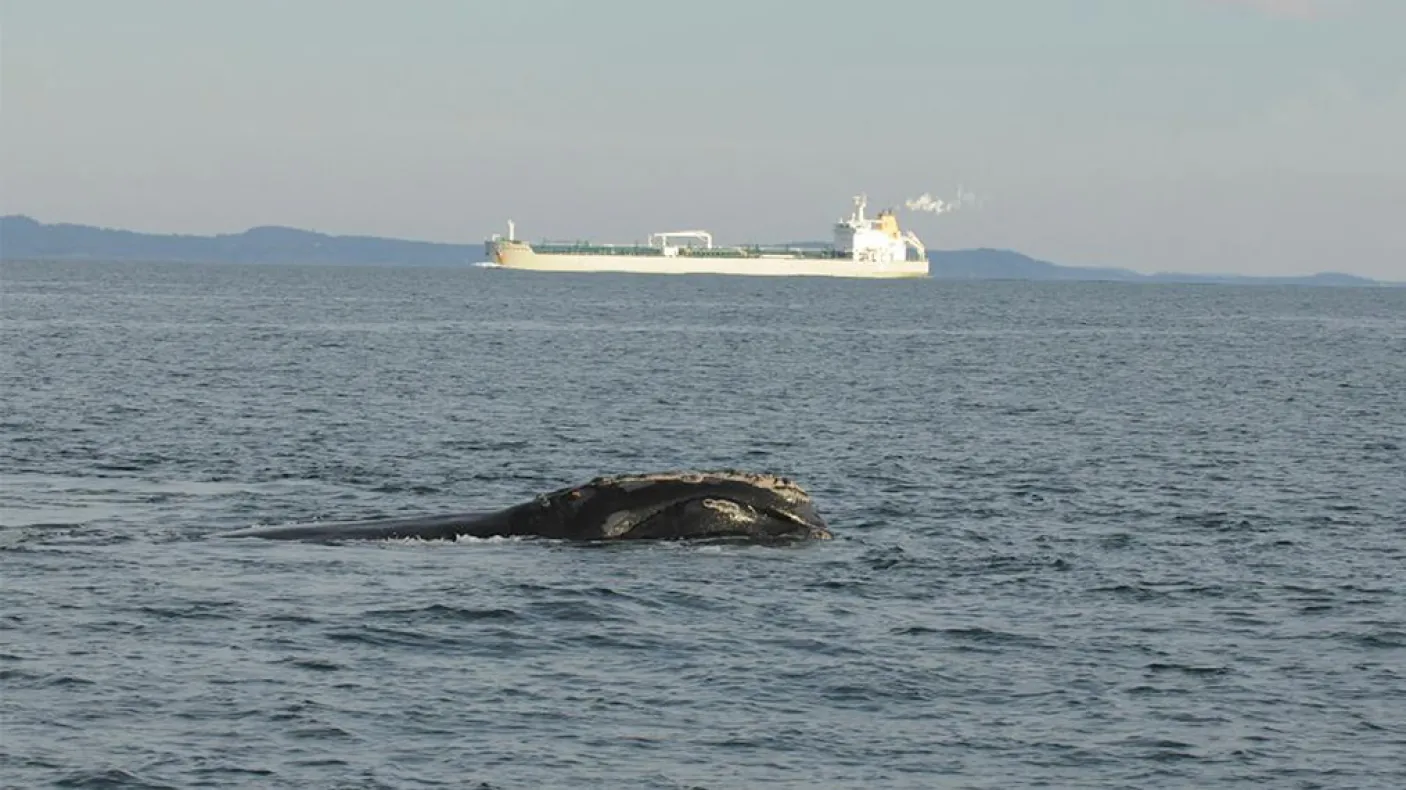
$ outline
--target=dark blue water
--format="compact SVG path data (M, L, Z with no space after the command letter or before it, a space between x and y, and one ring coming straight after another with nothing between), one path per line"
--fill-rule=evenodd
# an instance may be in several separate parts
M0 779L5 787L711 788L1166 787L1406 787L1406 290L565 276L475 270L5 263L0 301L0 584ZM593 548L529 540L324 546L211 538L245 525L501 507L603 473L731 466L785 473L810 488L839 538L794 547L650 545Z

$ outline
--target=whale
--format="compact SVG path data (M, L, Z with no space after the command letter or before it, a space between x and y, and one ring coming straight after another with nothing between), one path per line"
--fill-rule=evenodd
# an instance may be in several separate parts
M223 533L221 537L240 537L317 542L406 539L453 540L464 538L525 537L587 542L663 540L758 541L832 540L832 532L807 491L793 480L773 474L725 470L721 471L674 471L597 477L585 483L540 494L527 501L495 511L415 515L369 520L261 526Z

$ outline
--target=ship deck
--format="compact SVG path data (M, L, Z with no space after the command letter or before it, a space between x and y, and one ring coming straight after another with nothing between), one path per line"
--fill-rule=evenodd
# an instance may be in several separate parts
M780 256L803 259L829 260L850 259L850 253L828 248L810 248L749 245L726 247L703 247L685 246L677 248L677 255L681 257L704 258L755 258L767 256ZM660 247L648 245L630 245L600 244L585 242L542 242L529 245L537 255L595 255L641 257L664 257L664 252ZM913 252L909 251L909 260L920 260Z

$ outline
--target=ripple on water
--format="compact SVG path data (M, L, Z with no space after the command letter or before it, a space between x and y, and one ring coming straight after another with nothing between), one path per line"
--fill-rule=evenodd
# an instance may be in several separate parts
M1404 787L1406 606L1401 546L1405 291L1360 289L974 282L854 283L736 278L523 277L474 269L6 264L0 439L0 668L3 781L22 787L805 787ZM241 526L497 507L602 473L737 464L785 472L813 490L838 539L799 547L685 546L590 547L530 540L310 545L208 539Z

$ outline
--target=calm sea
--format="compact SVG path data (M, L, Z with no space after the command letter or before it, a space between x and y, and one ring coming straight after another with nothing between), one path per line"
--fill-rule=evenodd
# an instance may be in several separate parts
M460 269L5 263L0 290L0 784L18 788L711 788L1158 787L1393 788L1406 787L1406 289L582 276ZM839 538L793 547L644 545L598 548L531 540L313 545L213 539L219 532L252 525L501 507L599 474L683 468L771 469L810 488Z

